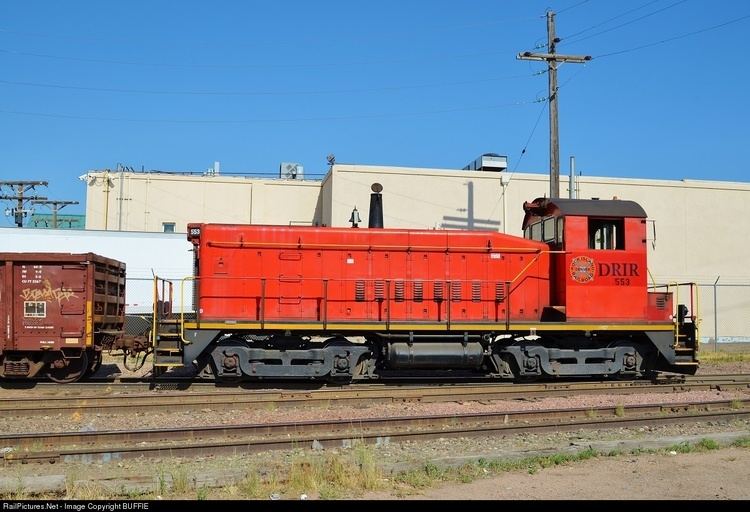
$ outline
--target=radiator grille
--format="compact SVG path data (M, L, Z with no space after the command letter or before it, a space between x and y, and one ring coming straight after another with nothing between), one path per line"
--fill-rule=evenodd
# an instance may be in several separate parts
M434 300L438 302L444 300L444 290L443 282L439 281L434 282L433 292Z
M365 282L360 280L358 280L355 284L355 300L358 302L363 302L365 299Z
M500 303L504 302L506 297L506 283L500 282L495 283L495 300Z
M417 281L413 282L413 296L414 302L422 302L423 300L423 285L422 281Z
M375 291L375 299L380 301L384 300L385 295L384 291L385 287L385 282L381 280L376 280L375 283L374 287Z
M394 282L394 297L396 302L403 302L405 297L405 285L404 281L398 280Z
M451 281L451 297L454 302L461 301L462 293L462 283L459 281Z
M472 284L472 302L477 303L481 302L481 283L478 281L473 281Z

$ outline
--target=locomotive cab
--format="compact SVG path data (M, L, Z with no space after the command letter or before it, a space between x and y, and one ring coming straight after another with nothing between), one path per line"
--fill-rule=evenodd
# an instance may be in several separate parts
M621 200L589 200L540 198L524 204L525 216L523 225L525 238L546 242L552 252L550 259L552 281L551 286L551 304L543 313L543 321L589 322L593 320L630 322L645 321L671 321L671 294L647 292L646 212L636 202Z

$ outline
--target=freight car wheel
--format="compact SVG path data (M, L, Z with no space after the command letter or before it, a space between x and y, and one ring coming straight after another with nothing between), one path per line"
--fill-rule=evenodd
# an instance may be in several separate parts
M58 383L70 383L78 381L84 374L89 367L89 358L86 351L82 351L80 357L63 360L58 360L49 364L49 369L46 376L51 380ZM62 361L68 363L60 367L52 366L56 363Z
M101 351L94 351L92 354L91 361L86 372L85 371L84 377L88 377L96 373L100 368L102 364L103 358Z

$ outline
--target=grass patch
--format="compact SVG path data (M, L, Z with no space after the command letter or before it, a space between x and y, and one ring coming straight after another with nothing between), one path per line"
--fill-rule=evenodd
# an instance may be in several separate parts
M208 496L208 490L206 487L202 487L196 490L196 499L200 501L206 500Z
M179 494L187 493L191 486L189 478L187 472L184 468L178 468L177 470L171 473L172 483L172 492Z
M737 440L732 443L732 446L736 447L745 448L750 448L750 437L744 437L746 438L741 438Z
M690 453L695 451L695 445L688 442L684 442L676 445L673 445L665 449L669 452L684 453Z
M705 350L700 352L700 359L702 364L715 364L741 362L750 362L750 346L746 351L738 352L713 352Z
M92 482L78 482L69 489L67 497L72 499L88 501L93 500L110 499L115 497L114 493L103 487Z
M625 410L624 405L620 404L616 405L615 410L614 412L616 417L623 417L625 414Z
M295 457L285 466L278 467L267 475L262 475L254 468L250 470L245 478L236 484L237 493L248 498L267 498L273 494L297 496L304 494L317 493L322 499L334 499L358 494L364 491L382 489L384 480L382 471L376 463L374 448L366 445L358 445L353 450L340 453L306 453Z
M422 468L412 470L404 471L397 474L394 480L398 483L416 489L423 489L432 486L437 482L449 479L450 475L451 469L442 469L432 462L426 462Z
M542 456L536 456L512 460L494 460L480 459L476 462L469 463L456 467L441 468L433 463L429 462L419 469L401 472L395 477L394 481L403 487L407 487L412 490L421 490L442 482L453 482L468 483L479 478L490 476L505 472L516 471L525 471L531 474L535 474L542 469L584 461L602 455L591 447L578 453L558 453Z
M679 444L671 446L664 450L668 452L686 453L699 452L703 452L718 449L722 447L715 440L707 438L702 438L699 442L692 444L688 442L679 443Z
M707 438L702 438L697 444L697 448L704 451L715 450L720 448L720 446L715 440Z
M239 492L246 497L251 498L259 498L264 494L263 483L257 471L251 470L245 478L236 485Z

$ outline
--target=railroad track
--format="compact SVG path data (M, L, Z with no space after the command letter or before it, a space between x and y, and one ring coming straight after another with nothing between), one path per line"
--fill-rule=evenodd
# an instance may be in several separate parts
M410 440L425 440L449 437L489 436L536 432L629 427L635 426L727 420L750 417L750 400L671 403L609 407L471 414L460 416L419 416L342 420L142 430L1 435L0 446L6 447L3 455L4 463L51 462L103 462L135 457L172 456L191 456L207 454L239 454L278 449L321 447L347 447L359 442L380 444Z
M87 387L85 394L74 396L58 396L34 392L0 398L0 416L11 417L45 416L89 413L124 414L148 411L168 412L197 410L270 409L289 407L348 406L361 406L405 402L446 402L487 401L507 399L527 399L560 396L604 394L624 394L702 390L750 389L750 374L690 377L676 381L667 380L656 383L647 381L565 382L519 384L515 383L460 383L435 385L401 384L376 384L333 387L304 388L298 385L286 389L228 388L193 384L188 390L179 392L156 390L148 392L123 392L120 386L110 384L106 390L94 394ZM56 387L68 393L68 385Z

